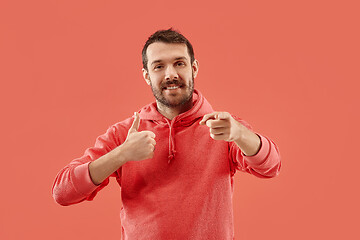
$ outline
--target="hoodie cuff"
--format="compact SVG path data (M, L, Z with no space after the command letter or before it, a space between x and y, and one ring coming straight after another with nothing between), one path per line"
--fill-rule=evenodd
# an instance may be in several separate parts
M90 176L89 170L89 166L90 162L88 162L81 165L76 166L73 171L72 181L75 188L77 192L83 195L88 195L94 191L98 186L94 184Z
M270 144L268 140L264 137L259 134L257 134L259 137L261 142L261 146L259 150L256 154L251 156L247 156L242 153L244 159L249 166L257 166L262 164L266 159L269 153L270 148Z

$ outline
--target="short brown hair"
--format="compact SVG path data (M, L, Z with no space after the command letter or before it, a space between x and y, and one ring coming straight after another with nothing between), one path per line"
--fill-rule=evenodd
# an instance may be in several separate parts
M188 51L189 57L190 55L191 64L193 63L195 59L194 55L194 51L192 46L190 42L183 35L176 31L171 28L167 30L160 30L151 35L146 42L143 48L142 52L142 56L143 68L148 71L147 65L148 61L146 53L147 49L149 45L155 42L172 43L181 43L186 44Z

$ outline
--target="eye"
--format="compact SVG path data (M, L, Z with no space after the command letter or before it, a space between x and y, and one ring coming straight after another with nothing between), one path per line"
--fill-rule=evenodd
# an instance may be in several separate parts
M153 68L156 70L160 69L164 66L161 65L157 65Z
M180 62L176 62L176 65L179 66L185 66L185 63L181 61Z

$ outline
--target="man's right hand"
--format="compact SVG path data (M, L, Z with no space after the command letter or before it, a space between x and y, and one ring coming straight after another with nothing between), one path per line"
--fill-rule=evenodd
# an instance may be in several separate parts
M126 161L138 161L153 158L156 143L155 138L155 134L151 131L143 131L139 132L138 130L140 123L140 118L138 112L134 112L135 116L132 125L128 131L128 134L126 139L122 145L120 145L123 150L122 153Z

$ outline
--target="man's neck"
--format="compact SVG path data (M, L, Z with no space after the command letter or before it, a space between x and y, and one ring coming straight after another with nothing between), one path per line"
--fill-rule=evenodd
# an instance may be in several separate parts
M169 107L164 105L157 101L157 110L164 116L170 120L171 120L180 114L189 110L193 107L193 104L192 99L187 103L177 107Z

